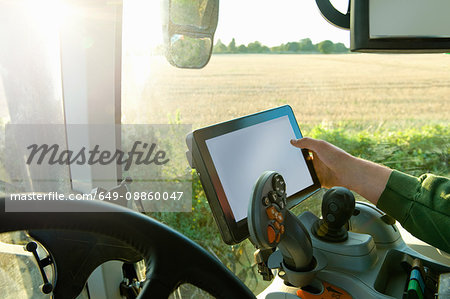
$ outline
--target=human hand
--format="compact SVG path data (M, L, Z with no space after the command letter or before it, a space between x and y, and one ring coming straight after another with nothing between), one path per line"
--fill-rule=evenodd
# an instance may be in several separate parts
M336 186L340 186L345 187L358 193L373 203L376 204L386 185L392 170L381 165L368 161L354 157L341 149L325 141L306 137L296 140L291 140L291 144L296 147L309 150L312 154L313 165L322 187L329 188Z
M337 147L325 141L305 137L297 140L291 140L291 144L297 148L308 149L312 155L312 161L317 175L320 182L323 187L330 188L334 186L342 186L347 187L345 180L353 169L349 169L350 161L354 157Z

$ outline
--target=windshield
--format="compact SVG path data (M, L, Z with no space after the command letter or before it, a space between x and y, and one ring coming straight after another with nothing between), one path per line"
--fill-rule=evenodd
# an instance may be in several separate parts
M123 1L121 124L178 124L189 125L195 129L249 114L288 104L292 107L303 135L326 140L353 154L414 175L430 172L448 176L450 121L450 54L357 54L349 52L349 32L332 27L322 18L313 1L244 1L221 1L212 57L208 65L200 70L178 69L170 65L162 54L162 38L158 1ZM24 21L34 15L30 11L22 12L20 6L7 2L0 14L5 23L16 24L14 35L8 26L1 26L2 45L0 51L0 120L1 132L5 132L5 124L64 124L67 112L63 106L58 35L56 29L44 21L42 9L38 21ZM148 214L175 228L216 256L257 294L267 285L261 279L253 260L254 247L247 241L230 247L222 241L197 174L192 170L192 212ZM5 134L0 133L0 194L9 186L20 191L32 191L37 185L30 181L26 186L16 187L12 179L13 173L26 171L24 161L8 156ZM321 193L297 206L296 213L307 210L320 214ZM58 188L64 192L71 189L69 171L62 169L55 177L67 176ZM347 1L334 1L337 6L346 6ZM18 15L23 22L15 21Z
M448 176L450 101L450 56L445 54L349 54L349 32L334 28L323 20L312 2L285 1L276 5L270 1L256 2L221 1L213 55L208 65L202 70L177 69L168 64L163 56L151 55L151 46L131 50L131 43L125 42L124 71L124 90L122 106L122 121L126 123L164 123L177 122L189 124L195 129L287 104L292 107L304 136L324 139L337 145L355 155L416 175L431 171ZM247 241L235 246L226 246L222 242L197 176L194 173L194 189L192 213L180 217L158 216L215 254L257 294L266 285L257 273L252 256L254 247ZM319 214L321 194L301 204L297 212L309 210ZM136 30L146 30L137 24L132 31L138 35ZM250 7L257 8L257 13L249 15ZM132 41L139 47L139 37ZM130 27L135 21L129 20Z

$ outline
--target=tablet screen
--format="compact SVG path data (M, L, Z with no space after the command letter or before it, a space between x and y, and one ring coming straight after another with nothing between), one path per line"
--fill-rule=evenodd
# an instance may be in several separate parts
M247 217L248 204L254 184L263 172L269 170L282 174L286 182L288 197L314 184L313 180L303 155L301 151L290 144L290 140L297 138L288 116L283 116L265 121L205 140L206 145L234 217L237 222Z
M187 157L196 170L199 177L209 204L224 241L228 244L236 244L248 237L247 217L249 200L253 192L254 185L260 176L266 171L274 171L279 173L285 178L287 189L287 207L291 208L298 204L312 194L320 190L320 184L315 173L311 160L307 160L308 153L292 146L289 140L303 138L291 106L282 106L198 129L188 135L186 140L189 149Z

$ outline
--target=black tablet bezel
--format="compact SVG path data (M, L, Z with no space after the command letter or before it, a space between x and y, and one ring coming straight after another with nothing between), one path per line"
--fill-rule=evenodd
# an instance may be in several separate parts
M228 202L222 185L219 178L206 144L206 140L237 130L284 116L288 116L297 139L302 137L300 129L293 113L292 108L288 105L268 110L199 129L193 132L193 141L198 152L193 155L197 170L201 173L200 178L216 221L218 224L224 241L228 244L236 244L247 238L249 235L247 223L247 218L241 220L236 222L230 206ZM320 184L313 167L311 160L306 158L310 155L307 151L302 151L304 157L313 181L312 185L288 197L288 207L291 208L299 203L312 193L316 192L320 188Z

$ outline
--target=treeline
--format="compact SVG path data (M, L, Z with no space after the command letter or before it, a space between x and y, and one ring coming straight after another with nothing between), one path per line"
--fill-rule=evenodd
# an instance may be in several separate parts
M330 40L326 40L316 44L313 44L309 38L303 39L297 42L290 42L274 47L270 47L263 45L258 41L253 42L246 45L240 44L242 45L237 46L234 37L228 45L226 45L219 39L213 48L213 53L320 53L324 54L339 53L349 53L349 49L342 43L334 43Z

